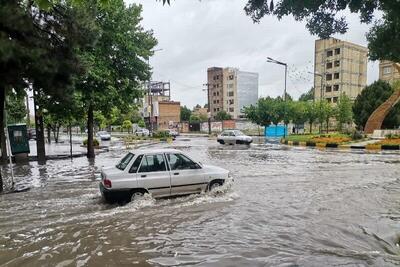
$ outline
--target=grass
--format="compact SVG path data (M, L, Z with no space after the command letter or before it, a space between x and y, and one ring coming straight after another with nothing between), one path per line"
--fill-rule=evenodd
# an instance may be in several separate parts
M386 145L400 145L400 138L387 138L383 140L375 144Z

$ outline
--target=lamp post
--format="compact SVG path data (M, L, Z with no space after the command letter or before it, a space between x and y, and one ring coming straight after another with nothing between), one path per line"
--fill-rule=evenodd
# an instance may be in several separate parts
M267 62L270 63L281 65L285 67L285 77L284 94L284 99L285 105L284 103L285 111L285 115L286 113L286 109L287 91L287 63L284 63L276 60L269 57L267 57ZM285 124L284 133L284 139L286 136L286 128L287 126Z
M151 89L151 85L152 73L150 73L148 84L148 104L150 108L149 121L149 131L151 135L153 131L153 102ZM149 51L153 53L164 50L161 48L162 49L157 49ZM150 55L147 59L149 68L150 68Z

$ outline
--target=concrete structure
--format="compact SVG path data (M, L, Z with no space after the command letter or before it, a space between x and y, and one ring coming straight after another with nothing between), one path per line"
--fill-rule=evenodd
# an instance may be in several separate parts
M208 69L207 73L208 75L209 98L211 117L214 118L218 112L223 110L232 116L233 119L237 119L243 116L241 110L246 106L257 103L258 97L258 73L244 72L234 68L225 68L213 67Z
M207 118L208 114L208 110L209 109L200 107L196 107L194 108L192 113L195 115L200 116L206 116Z
M400 80L400 73L394 66L392 61L388 61L384 60L379 62L379 79L387 82L391 83L395 81Z
M320 100L321 98L333 103L337 102L341 93L344 93L353 100L359 95L366 85L367 79L367 57L368 49L359 45L333 38L328 38L330 39L315 40L315 57L314 72L319 75L314 76L315 99ZM322 89L321 86L321 78L322 80Z

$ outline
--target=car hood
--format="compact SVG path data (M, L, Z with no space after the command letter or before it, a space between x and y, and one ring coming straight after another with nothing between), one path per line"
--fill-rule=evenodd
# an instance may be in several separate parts
M229 172L229 171L223 168L211 165L203 165L202 168L207 172L217 173L224 174L228 174Z

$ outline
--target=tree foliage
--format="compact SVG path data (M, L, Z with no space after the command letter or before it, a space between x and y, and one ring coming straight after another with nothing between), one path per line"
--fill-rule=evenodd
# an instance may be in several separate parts
M232 116L224 110L221 110L223 111L219 111L216 115L215 118L217 121L230 120L232 119Z
M7 122L10 124L15 123L19 123L23 122L26 117L26 112L25 99L25 95L20 93L19 94L15 91L14 90L10 90L7 95L6 107L7 111Z
M385 101L393 94L393 88L386 82L379 80L368 86L357 97L355 101L352 109L354 114L354 120L358 128L362 129L365 125L368 119L373 112ZM386 117L383 123L382 128L392 128L396 127L400 125L400 104L398 103L392 109Z
M185 106L184 106L180 108L180 119L182 122L185 121L190 121L190 119L192 112L190 109Z
M313 86L310 90L305 93L304 93L299 97L299 101L309 101L314 100L314 88Z
M348 28L348 23L343 13L348 10L352 13L359 14L361 23L374 23L374 25L368 34L369 47L371 59L386 59L396 61L400 61L400 50L398 45L400 42L400 2L392 0L357 1L345 0L319 1L266 0L248 0L245 10L247 14L252 18L254 22L259 22L265 15L272 15L280 19L291 14L296 21L306 21L306 26L310 33L324 39L336 34L343 34L347 32ZM384 14L381 20L376 20L374 16L374 11L380 11Z
M351 123L353 119L352 104L352 103L349 97L343 93L342 93L339 98L338 104L337 104L335 113L335 117L338 124L339 131L342 131L343 125L343 124L347 124Z

